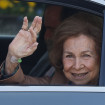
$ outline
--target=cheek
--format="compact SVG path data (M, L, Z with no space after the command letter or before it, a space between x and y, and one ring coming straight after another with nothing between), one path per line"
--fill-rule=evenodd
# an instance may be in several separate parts
M95 79L96 77L96 80L99 74L99 63L97 59L92 60L94 61L87 62L88 69L90 73L90 77L91 79Z
M95 59L89 59L91 60L84 61L84 65L88 68L89 71L94 71L96 67L96 66L100 65L96 62L98 60Z
M63 59L63 66L65 71L69 71L73 64L73 61L68 59Z

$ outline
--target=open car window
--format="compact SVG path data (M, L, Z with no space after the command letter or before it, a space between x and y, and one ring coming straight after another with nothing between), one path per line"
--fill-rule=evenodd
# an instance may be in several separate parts
M48 75L53 76L54 74L54 72L48 72L46 69L49 69L51 65L48 61L44 62L44 63L49 65L44 66L47 68L42 70L44 71L37 70L35 66L38 62L42 56L45 52L47 48L46 49L46 44L44 40L44 36L40 34L44 34L46 30L44 23L44 16L43 16L46 6L51 5L57 5L62 6L76 10L85 12L93 14L100 17L104 20L105 10L104 12L105 6L100 3L96 3L94 2L96 1L92 0L92 2L89 0L85 0L82 2L82 0L80 0L81 3L80 3L76 0L69 0L65 2L63 1L65 0L30 0L33 2L29 2L29 0L17 1L10 1L6 0L8 1L0 1L1 2L0 5L0 26L0 40L1 49L0 47L1 54L0 63L2 63L5 59L8 49L9 42L10 43L13 39L14 37L18 32L21 28L24 16L27 16L29 20L29 25L30 25L35 15L41 16L43 17L42 28L41 32L40 32L38 37L39 47L37 51L30 56L25 58L23 58L23 62L21 64L24 74L28 75L33 76L33 75L30 70L33 70L33 68L35 69L34 74L35 72L34 76L40 77ZM102 46L101 59L100 68L99 85L101 86L105 86L105 68L104 64L105 60L104 61L105 55L105 50L104 45L105 43L104 38L105 40L104 33L105 35L104 24L105 24L103 20L103 29ZM5 6L3 2L8 3ZM42 66L38 65L40 69L40 67ZM54 70L52 69L50 69L50 71ZM3 3L3 6L2 4Z
M63 6L75 9L86 12L88 12L103 18L103 29L102 46L101 57L99 82L99 86L42 86L28 85L23 86L17 85L8 86L6 85L0 84L0 97L1 101L0 103L4 105L5 104L18 105L20 104L31 105L35 104L42 105L42 104L47 105L51 104L52 105L59 105L57 104L63 105L67 104L74 105L84 105L82 104L89 105L104 105L105 103L105 52L105 1L103 0L17 0L19 1L11 0L0 0L0 65L5 59L7 54L8 48L8 46L21 28L22 23L23 19L24 16L28 16L29 20L29 22L31 22L35 15L39 15L43 17L43 19L44 19L43 15L45 10L46 5L52 4L57 5ZM29 69L30 70L37 67L35 67L39 60L46 50L46 45L44 41L44 36L39 36L44 33L45 33L46 29L45 28L44 23L42 23L42 29L40 34L39 35L38 40L40 48L38 48L39 50L31 56L24 58L22 64L21 62L21 66L25 75L29 75L32 76L32 74L35 76L39 77L43 76L50 75L51 71L50 73L45 70L41 71L36 69L35 74L33 74L33 72L30 73ZM42 63L44 64L48 64L46 61ZM43 67L39 64L39 68ZM49 70L53 71L53 67ZM48 65L44 65L48 67L47 69L49 69ZM30 13L33 11L35 13ZM31 1L33 2L28 2ZM68 56L71 57L73 56Z

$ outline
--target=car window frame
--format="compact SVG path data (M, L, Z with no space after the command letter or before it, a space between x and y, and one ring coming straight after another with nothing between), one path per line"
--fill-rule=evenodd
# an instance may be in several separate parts
M100 71L99 84L99 86L105 86L105 10L103 11L104 15L103 28L103 33L102 44L101 57Z
M30 0L32 1L28 0L22 0L26 2L32 2L30 1L34 2L47 3L59 5L64 6L70 7L82 10L96 14L102 16L104 16L104 20L103 31L103 37L102 46L101 59L100 72L99 85L100 86L105 86L105 69L104 71L105 67L105 63L104 65L105 59L105 40L104 42L105 38L105 10L103 10L103 14L101 13L99 13L95 11L93 11L89 9L89 10L85 8L81 7L81 8L77 6L69 5L61 3L61 4L57 2L51 2L51 0L49 2L46 0L38 0L40 1L36 0Z

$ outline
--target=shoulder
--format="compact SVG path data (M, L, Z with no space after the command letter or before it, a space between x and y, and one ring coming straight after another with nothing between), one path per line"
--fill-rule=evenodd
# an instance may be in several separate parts
M68 80L67 79L64 75L63 71L57 70L56 70L54 75L51 80L50 84L53 85L67 85L68 84Z

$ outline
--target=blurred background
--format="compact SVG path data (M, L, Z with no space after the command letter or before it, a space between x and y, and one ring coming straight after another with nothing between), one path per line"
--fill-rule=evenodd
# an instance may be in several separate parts
M33 2L25 2L14 0L0 0L0 35L16 35L20 29L21 28L24 16L27 16L29 20L29 26L35 16L37 15L39 16L43 16L43 12L44 12L45 5L40 3L40 4Z

